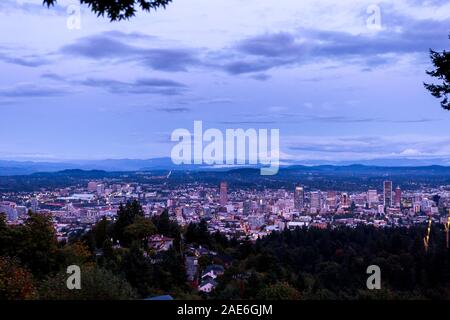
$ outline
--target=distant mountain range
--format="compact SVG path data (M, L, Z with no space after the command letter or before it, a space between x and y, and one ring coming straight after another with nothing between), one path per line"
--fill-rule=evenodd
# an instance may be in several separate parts
M188 170L192 171L207 170L223 171L232 169L237 167L229 166L222 167L199 165L176 165L172 163L171 159L167 157L142 160L140 159L117 159L95 160L81 160L62 162L15 161L5 160L0 160L0 176L26 175L41 172L54 172L77 169L86 170L99 170L112 172L131 171L177 170ZM325 170L355 172L362 170L365 171L365 167L398 167L400 171L401 168L410 167L426 167L428 172L430 170L436 171L438 168L447 172L450 167L450 160L444 159L402 159L383 159L359 161L355 162L345 161L336 162L326 161L288 162L282 161L286 165L281 166L286 169L301 169L303 166L309 170L313 167L321 171ZM369 171L374 171L373 168Z

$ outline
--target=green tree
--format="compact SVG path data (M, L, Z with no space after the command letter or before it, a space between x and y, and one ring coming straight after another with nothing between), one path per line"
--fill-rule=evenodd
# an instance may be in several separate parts
M107 270L90 266L81 266L81 290L72 290L68 289L66 283L67 279L67 275L64 271L59 273L55 276L49 277L41 283L39 290L41 299L52 300L126 300L136 298L136 292L127 281Z
M299 300L301 296L300 292L287 283L281 282L269 286L263 289L258 293L257 298L264 300Z
M130 246L130 239L125 234L125 230L128 226L132 225L137 217L143 217L144 213L142 208L140 204L135 200L132 202L127 202L125 206L121 204L119 208L117 216L117 220L114 226L114 232L115 240L119 241L122 246Z
M164 8L173 0L117 0L113 1L109 0L80 0L80 4L87 4L90 9L99 16L104 16L105 14L112 21L128 19L134 16L139 6L141 10L146 11L155 10L161 7ZM43 0L43 3L48 6L53 6L58 0Z
M124 235L127 242L140 241L151 235L155 234L157 230L155 226L151 220L143 217L137 216L132 224L126 227L124 231Z
M110 226L110 222L104 217L93 227L92 232L94 237L95 245L96 248L101 248L105 241L110 238L110 231L109 233Z
M30 211L27 219L22 227L18 229L16 234L17 248L16 252L22 263L30 269L30 270L36 277L41 278L48 274L60 270L61 254L58 248L58 243L56 237L56 233L50 215L42 214L37 214Z

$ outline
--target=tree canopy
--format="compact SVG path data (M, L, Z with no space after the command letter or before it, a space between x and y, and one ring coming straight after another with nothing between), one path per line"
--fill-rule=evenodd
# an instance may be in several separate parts
M107 16L111 21L115 21L126 20L134 16L139 8L144 11L148 11L155 10L161 7L165 8L172 0L100 0L80 0L80 4L87 4L90 9L99 16ZM43 0L43 4L49 7L54 5L58 0Z
M444 50L443 52L438 52L430 49L430 57L435 68L436 69L427 72L427 74L439 80L439 84L428 83L424 83L425 88L430 91L433 96L442 100L440 101L442 108L450 111L450 103L448 95L450 94L450 52Z

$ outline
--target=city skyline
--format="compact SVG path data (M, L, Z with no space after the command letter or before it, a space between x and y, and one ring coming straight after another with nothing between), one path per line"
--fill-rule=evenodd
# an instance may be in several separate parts
M4 32L0 46L0 70L9 76L0 78L0 105L3 121L0 127L0 159L47 161L82 159L142 159L168 157L173 144L169 133L178 128L191 128L194 120L202 120L207 127L223 130L230 128L280 128L280 158L286 162L337 161L357 162L381 159L414 159L431 163L450 164L450 130L445 124L450 116L423 87L423 81L431 81L424 72L431 67L428 49L443 50L449 47L448 32L450 5L444 1L381 1L377 3L381 18L378 29L371 28L368 22L373 14L372 1L347 1L336 4L330 1L284 1L280 7L269 1L216 1L212 4L204 0L193 0L188 4L176 1L165 9L137 15L133 20L111 23L107 19L97 18L86 7L81 8L80 29L67 29L69 1L59 1L55 8L47 9L38 0L8 1L0 3L0 29L16 31Z

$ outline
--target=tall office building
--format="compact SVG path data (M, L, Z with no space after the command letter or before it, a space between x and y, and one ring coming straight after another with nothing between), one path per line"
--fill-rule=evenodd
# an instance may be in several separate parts
M225 206L226 205L228 201L227 186L227 182L221 182L220 185L220 204L221 206Z
M335 208L337 203L337 196L336 191L328 191L326 197L326 203L329 209L330 208Z
M394 204L396 207L400 207L401 206L402 192L400 187L398 185L396 189L395 188L394 200Z
M299 186L298 185L295 189L294 194L294 208L297 210L301 210L304 206L304 191L303 187Z
M378 205L378 200L379 202L377 190L370 189L372 190L368 190L367 195L367 200L369 207L371 207L375 205Z
M349 207L350 205L349 197L347 193L342 193L341 196L341 207Z
M321 193L319 192L311 192L311 208L313 208L319 210L321 209Z
M384 181L384 192L383 190L384 198L384 206L387 207L391 207L392 205L392 181Z

